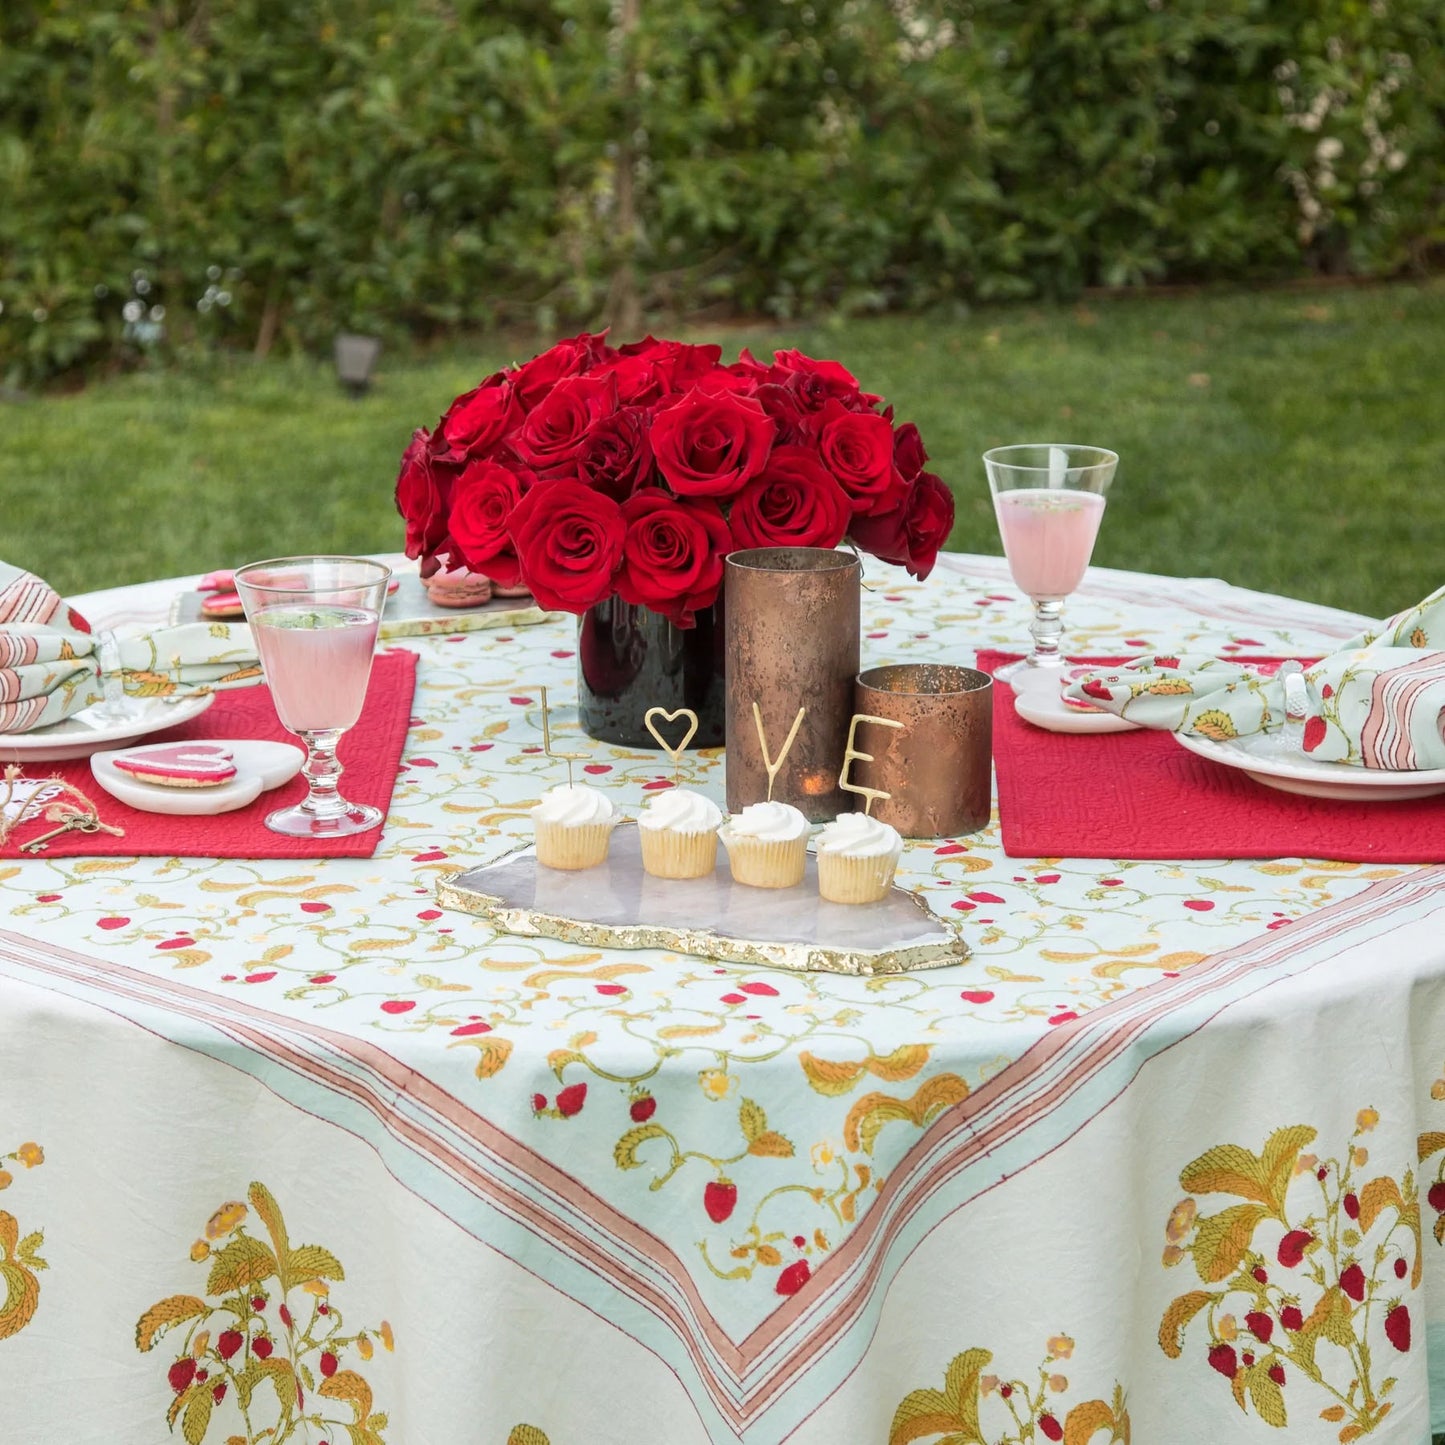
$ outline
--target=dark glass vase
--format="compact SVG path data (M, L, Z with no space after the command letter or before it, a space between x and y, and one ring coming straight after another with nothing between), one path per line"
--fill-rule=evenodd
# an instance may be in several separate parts
M725 724L724 630L722 597L712 608L697 612L695 627L683 630L658 613L613 596L580 617L578 649L579 723L586 734L599 741L657 751L658 744L643 724L649 708L689 708L698 715L698 729L690 748L722 746ZM664 729L664 736L673 737L673 729Z

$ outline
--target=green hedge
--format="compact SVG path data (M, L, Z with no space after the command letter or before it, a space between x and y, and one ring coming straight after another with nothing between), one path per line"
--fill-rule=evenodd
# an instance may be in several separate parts
M389 0L5 0L0 18L0 377L23 382L165 349L323 347L338 328L417 333L527 321L541 332L612 317L622 326L737 310L776 314L947 306L982 298L1066 295L1085 285L1296 275L1312 270L1379 275L1426 263L1445 230L1445 5L1435 0Z

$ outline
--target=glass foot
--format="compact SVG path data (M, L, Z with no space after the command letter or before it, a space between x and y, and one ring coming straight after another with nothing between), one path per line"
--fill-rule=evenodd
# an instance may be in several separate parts
M380 825L384 818L382 811L369 805L345 804L342 811L322 817L300 805L276 811L266 817L265 824L272 831L291 837L322 839L345 836L367 831Z
M999 668L994 674L995 678L1011 685L1017 690L1022 686L1035 682L1056 686L1063 675L1063 660L1061 655L1055 653L1053 661L1036 662L1031 658L1024 658Z

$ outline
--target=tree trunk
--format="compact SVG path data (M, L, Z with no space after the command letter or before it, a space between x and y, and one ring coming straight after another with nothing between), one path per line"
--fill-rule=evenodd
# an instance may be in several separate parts
M630 340L639 335L643 321L636 266L639 237L636 185L636 150L634 137L639 121L636 102L638 86L633 38L640 19L641 0L618 0L616 35L620 67L621 133L618 139L614 172L614 203L616 224L617 254L608 299L608 320L618 340Z
M282 284L277 273L273 272L267 287L260 323L254 349L254 355L258 360L266 358L274 342L279 326L281 304Z

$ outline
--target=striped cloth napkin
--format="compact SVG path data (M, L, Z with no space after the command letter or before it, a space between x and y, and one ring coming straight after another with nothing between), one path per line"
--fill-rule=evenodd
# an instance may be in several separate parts
M105 699L101 645L85 619L67 605L53 589L33 575L0 560L0 733L22 733L54 723ZM164 629L140 637L115 640L114 657L106 656L103 668L119 681L124 694L135 697L162 697L252 684L262 678L249 628L243 624L199 623Z
M1337 651L1304 669L1304 714L1300 745L1305 754L1320 760L1388 770L1445 769L1445 587L1348 642ZM1286 724L1285 684L1277 678L1237 663L1204 655L1148 656L1074 681L1063 694L1148 727L1190 733L1221 741L1280 731Z

